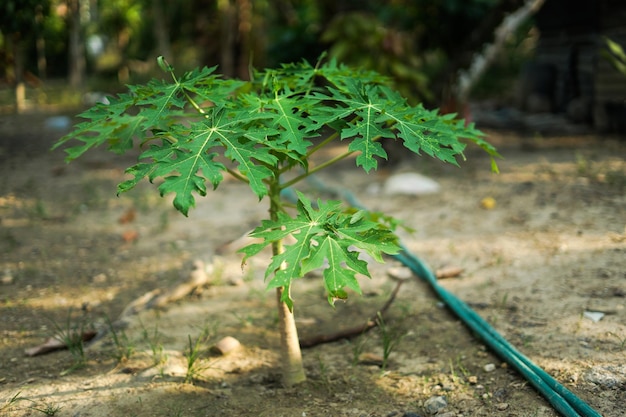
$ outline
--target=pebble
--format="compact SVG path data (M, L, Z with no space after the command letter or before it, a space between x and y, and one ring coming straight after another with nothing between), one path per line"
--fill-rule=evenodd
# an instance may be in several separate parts
M444 396L434 396L426 400L424 404L424 408L427 413L431 415L437 414L441 410L447 407L447 402Z
M497 410L502 411L503 411L509 408L509 404L507 403L500 403L496 405Z
M611 365L607 366L595 366L588 370L584 375L584 379L589 382L596 384L605 389L611 389L619 387L626 384L626 365Z
M104 283L106 282L108 278L106 274L102 273L96 275L92 278L92 282L95 283Z
M415 173L401 173L390 176L385 183L383 187L383 193L387 195L421 195L438 193L440 190L440 185L435 181L422 175Z
M13 283L14 281L14 277L10 272L6 271L5 272L1 278L0 277L0 282L4 285L9 285Z
M358 362L361 364L367 365L371 365L382 366L384 362L384 358L381 356L373 353L367 352L363 352L365 353L360 354L358 358Z
M412 272L409 268L405 267L392 267L387 270L387 274L390 278L401 281L405 281L410 279L414 276Z
M496 367L496 365L492 363L488 363L490 364L486 364L483 369L484 369L485 372L491 372L495 371Z
M589 319L595 323L599 322L605 315L603 312L589 311L584 311L583 316L588 319Z
M240 342L232 336L226 336L219 341L213 346L211 350L221 355L225 355L233 352L239 349L241 346Z

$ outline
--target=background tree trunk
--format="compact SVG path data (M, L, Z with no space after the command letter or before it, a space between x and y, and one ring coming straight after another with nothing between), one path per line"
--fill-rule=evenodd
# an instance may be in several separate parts
M83 39L82 34L82 29L80 11L80 0L67 0L68 11L69 15L69 82L71 87L79 89L83 87L85 79L86 63Z
M37 7L36 16L36 30L37 36L36 41L37 63L38 76L41 80L45 80L47 77L47 63L45 49L45 40L43 32L43 25L44 17L42 7L41 5Z
M253 28L253 6L251 0L237 0L238 32L239 50L239 54L237 74L238 77L245 80L250 78L250 69L252 57L251 36Z
M162 56L170 62L173 62L169 32L169 25L167 19L166 20L162 0L152 0L152 10L154 21L154 34L156 42L156 56Z
M235 73L235 50L234 52L236 37L236 10L231 0L218 0L218 8L221 19L220 38L220 65L221 71L225 76L234 77Z
M9 37L13 56L15 91L15 102L16 104L15 109L17 113L21 113L26 109L24 75L24 58L23 43L19 33L15 33Z

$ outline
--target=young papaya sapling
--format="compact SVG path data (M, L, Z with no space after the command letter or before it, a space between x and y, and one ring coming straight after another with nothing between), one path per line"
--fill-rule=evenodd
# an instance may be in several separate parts
M310 176L352 155L356 155L356 165L368 172L377 168L379 159L387 156L380 142L387 140L401 141L406 149L457 165L465 147L464 139L481 147L494 159L498 154L473 125L419 105L413 106L388 86L388 80L371 71L351 69L332 60L322 64L322 58L315 66L302 62L254 72L251 81L227 80L216 74L216 67L195 69L178 77L173 68L162 58L158 59L160 67L171 76L172 81L153 80L144 85L128 86L129 92L108 98L108 104L100 103L80 114L84 120L56 143L55 148L70 142L74 145L65 149L69 162L93 147L106 145L110 151L122 154L136 147L142 149L137 162L125 171L133 178L119 183L118 193L130 190L146 177L151 182L161 178L158 187L161 195L172 194L174 207L186 216L195 203L195 197L207 195L207 182L216 191L226 174L246 183L259 200L268 202L269 216L250 234L262 241L242 248L243 262L269 245L272 249L272 258L265 273L269 288L276 289L282 346L283 384L292 386L305 380L291 294L292 282L315 269L323 269L322 282L330 303L348 297L348 290L360 293L357 274L369 276L368 263L358 256L362 251L381 263L384 255L400 251L394 232L396 222L388 217L346 207L339 201L312 200L298 191L295 207L281 200L281 192ZM338 140L349 142L347 150L314 166L309 163L312 157ZM218 155L233 163L228 166L216 159ZM295 173L288 182L283 180L290 171ZM288 235L294 243L284 243Z

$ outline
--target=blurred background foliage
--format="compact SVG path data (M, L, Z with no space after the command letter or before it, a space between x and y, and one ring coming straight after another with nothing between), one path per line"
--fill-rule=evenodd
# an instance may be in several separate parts
M398 89L412 101L420 101L432 107L445 105L450 96L450 87L459 70L468 66L473 54L492 39L494 30L505 14L522 6L523 0L21 0L1 0L0 5L0 90L9 90L22 81L30 89L43 85L68 84L76 91L110 90L123 88L123 84L143 81L150 77L161 76L156 65L156 56L163 55L180 71L201 65L219 65L222 73L230 77L248 78L251 66L261 68L304 59L314 62L324 50L345 64L374 69L393 78ZM499 79L509 79L518 75L521 64L532 52L532 21L508 41L507 52L492 69ZM482 83L477 94L501 90L501 86L490 77L484 77L490 82Z

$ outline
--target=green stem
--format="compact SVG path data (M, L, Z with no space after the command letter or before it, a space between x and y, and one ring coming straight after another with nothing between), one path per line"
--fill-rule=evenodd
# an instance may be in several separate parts
M282 184L281 189L287 188L295 184L311 175L332 165L352 155L356 151L349 151L349 150L312 168L306 172L296 177L289 181ZM311 154L334 139L338 132L335 133L315 147L311 149L307 156L307 160ZM377 136L370 139L374 142L380 140L382 136Z
M323 60L326 56L328 52L323 52L318 59L318 60L314 68L314 73L317 73L321 64ZM305 92L305 96L309 95L314 84L315 78L316 77L313 77L310 84Z
M226 168L226 170L230 175L239 180L246 183L249 183L249 180L244 176L238 172L230 168Z
M169 72L173 80L179 88L181 85L176 76L173 68L163 57L159 57L159 64L165 71ZM182 87L182 91L185 97L190 104L202 115L206 115L206 113L193 99L188 93L184 87Z
M307 160L316 152L327 145L329 143L336 139L340 132L336 131L334 133L329 136L317 145L311 148L307 153L305 157Z
M329 166L342 160L354 153L356 151L346 151L346 152L328 160L316 166L304 173L296 177L291 180L281 184L281 189L287 188L295 184L313 174L328 167Z
M201 114L207 118L206 113L191 97L188 93L185 88L182 88L183 93L188 102Z
M353 153L353 151L349 151L345 153L326 162L306 173L289 182L289 186L288 184L287 187L296 183L305 178L314 172L318 171L343 159ZM310 149L304 157L303 160L310 160L313 154L326 146L331 142L335 140L339 135L341 131L335 131L325 139L321 142ZM354 124L359 118L359 116L355 116L353 119L348 122L348 124ZM279 173L283 173L290 169L290 167L286 167ZM372 139L376 141L376 138ZM285 186L282 188L286 188Z

